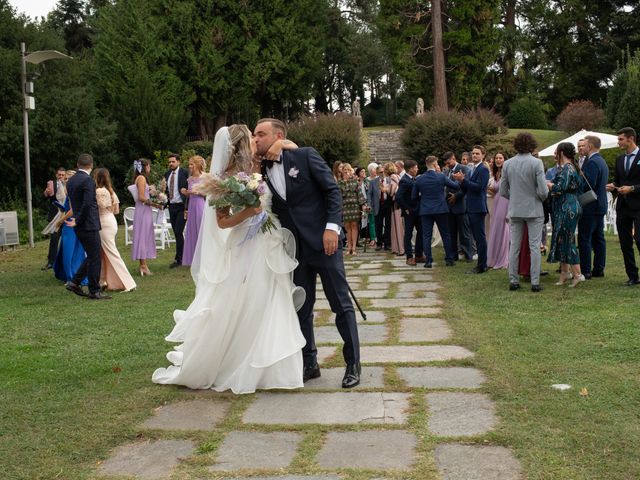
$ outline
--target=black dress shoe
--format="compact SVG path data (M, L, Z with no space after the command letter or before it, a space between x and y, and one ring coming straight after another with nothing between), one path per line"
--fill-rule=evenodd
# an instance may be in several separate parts
M169 265L169 268L173 269L174 268L181 266L181 263L180 263L176 261L175 261Z
M82 289L82 287L70 281L65 284L65 288L70 291L81 297L86 297L87 293Z
M541 271L540 274L540 276L545 276L549 275L549 272L547 271Z
M455 266L455 262L453 261L446 261L446 266L451 267L451 266Z
M347 365L346 369L345 374L342 381L342 388L352 388L356 386L360 383L360 379L361 369L360 362L355 364Z
M593 276L592 273L584 273L583 275L585 279L586 280L590 280L592 277Z
M509 290L511 291L515 291L521 288L519 283L510 283L509 286Z
M432 262L428 262L424 264L424 268L429 268L429 269L433 267Z
M88 298L92 300L109 300L113 298L109 295L105 294L101 291L96 291L98 292L92 292L88 294Z
M597 272L595 271L591 273L592 278L593 277L603 277L605 276L604 272Z
M303 372L303 382L306 382L311 379L318 378L321 376L321 372L318 364L316 363L312 366L304 367Z
M543 290L543 289L542 285L531 285L531 291L534 292L539 292Z
M46 270L54 268L53 267L53 265L48 263L40 269L43 271L47 271Z
M634 286L640 284L640 279L636 279L638 278L634 279L630 279L626 281L623 285L626 286Z
M488 267L481 268L479 267L474 267L473 269L467 272L467 273L472 274L481 274L486 272L489 270Z

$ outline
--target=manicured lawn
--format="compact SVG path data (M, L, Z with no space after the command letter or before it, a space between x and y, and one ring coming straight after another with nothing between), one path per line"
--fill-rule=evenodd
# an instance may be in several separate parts
M559 141L569 136L569 135L564 132L553 130L520 129L508 129L508 137L515 137L519 133L524 132L528 132L534 135L539 145L539 149L542 149Z

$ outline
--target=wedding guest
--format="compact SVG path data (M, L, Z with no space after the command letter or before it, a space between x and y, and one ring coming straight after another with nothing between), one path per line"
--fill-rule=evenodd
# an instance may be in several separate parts
M422 222L423 244L425 256L425 268L432 268L433 259L432 252L432 238L434 222L436 223L444 245L446 266L451 266L455 265L456 254L452 248L448 226L448 207L445 198L445 187L455 190L460 187L458 183L451 180L445 175L436 171L437 157L433 156L428 156L425 161L427 171L416 179L412 192L412 200L419 200L419 214Z
M418 171L418 163L412 160L408 160L404 162L406 174L401 178L396 196L396 202L401 210L403 215L405 229L404 240L404 245L407 265L415 265L426 261L424 254L423 244L422 227L420 217L418 213L419 201L412 199L412 193ZM415 258L412 243L412 239L414 228L416 231Z
M490 219L490 234L488 238L487 267L495 269L507 268L509 259L509 238L510 240L509 226L507 222L507 214L509 201L499 194L503 166L505 162L505 158L503 153L499 152L494 155L488 189L493 195L493 212Z
M400 176L398 175L396 165L393 163L389 163L385 165L385 174L389 180L389 196L391 212L391 251L397 255L402 257L405 253L404 244L404 223L401 210L396 201L396 196L398 189L400 180Z
M460 163L470 169L472 169L473 165L471 161L471 156L469 152L463 152L461 155Z
M100 284L104 289L130 291L136 288L136 284L121 257L116 244L118 225L115 215L119 214L119 200L113 189L109 171L105 168L98 168L93 173L93 177L96 184L96 197L99 213L101 228L100 232L101 248L101 265Z
M182 261L184 245L184 239L185 217L184 213L186 208L187 198L183 193L183 189L188 189L188 185L187 180L189 175L188 171L180 166L181 160L180 155L176 154L171 154L168 158L168 164L169 168L164 175L166 186L167 203L169 210L170 221L175 238L176 252L173 263L169 264L171 269L182 265Z
M378 167L376 163L372 162L367 167L369 175L366 180L367 190L367 195L368 221L369 229L370 247L376 247L377 242L376 231L377 233L376 220L380 207L380 185L377 173Z
M487 214L484 219L485 225L485 229L487 245L489 245L491 241L490 229L491 221L491 217L493 212L494 200L494 193L489 187L491 183L491 176L490 174L487 186ZM483 162L489 172L491 173L494 165L494 160L492 156L490 156Z
M548 187L553 200L553 230L549 254L547 260L549 262L560 262L561 271L559 280L555 285L563 285L569 281L569 268L574 279L569 286L574 287L586 279L581 273L580 261L576 245L575 233L579 219L582 214L582 208L578 199L581 187L580 170L575 158L576 154L575 148L572 143L562 142L557 147L555 155L559 165L558 170L553 182L548 182Z
M149 195L150 190L149 181L149 177L151 169L150 161L144 157L134 162L134 187L135 207L133 229L132 260L139 260L139 271L141 276L152 274L148 266L147 260L156 258L156 247L152 207L163 208L163 205L152 202Z
M58 248L56 256L53 265L53 269L55 277L64 282L71 280L85 259L86 255L85 251L72 226L73 220L73 212L68 195L66 195L62 203L62 207L65 214L59 221L60 229ZM75 175L76 170L65 170L65 186L67 181ZM84 277L80 282L81 285L88 285L88 280Z
M63 206L66 198L65 184L66 180L66 171L64 167L58 167L56 171L56 181L47 181L47 186L44 191L44 195L49 201L49 206L47 220L50 223L60 211L60 207ZM50 238L47 261L42 270L47 270L52 268L57 254L60 235L60 230L50 233Z
M342 180L342 167L343 163L339 161L335 161L333 164L332 169L333 175L337 183L341 178Z
M375 218L376 230L376 237L377 241L376 250L379 251L383 249L387 251L391 250L391 201L389 200L390 180L384 175L384 166L378 166L376 171L377 175L377 180L379 187L377 190L379 194L379 211Z
M369 207L366 200L369 184L366 174L367 173L365 169L359 166L355 168L355 175L358 182L358 187L365 201L359 227L358 241L357 246L362 247L360 239L365 239L364 242L370 238L369 233L368 216L369 218Z
M343 221L347 242L347 254L352 255L357 255L356 248L358 230L358 226L362 213L363 208L366 203L366 199L362 194L357 181L353 174L353 169L349 163L343 163L341 170L342 178L337 182L342 196L343 216Z
M188 188L181 190L181 193L187 197L188 210L185 210L185 218L187 221L185 231L184 247L182 261L182 265L188 266L192 264L201 224L206 201L205 196L199 194L194 191L194 187L202 181L201 175L206 169L206 160L201 156L197 155L190 158L188 163L190 174L188 181Z
M469 224L469 220L466 211L466 200L464 191L460 189L456 190L447 189L446 193L449 210L448 221L452 247L456 253L460 253L466 261L471 262L474 254L474 248ZM453 174L461 172L468 176L469 172L467 167L457 162L455 154L450 151L443 154L443 160L447 170L446 174L450 180L454 180Z
M406 174L406 173L404 165L404 161L400 160L396 161L394 164L396 168L396 173L399 177L401 180Z

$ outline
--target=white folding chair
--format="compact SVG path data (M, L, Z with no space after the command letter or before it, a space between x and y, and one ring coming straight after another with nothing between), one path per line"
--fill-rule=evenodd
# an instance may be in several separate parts
M165 231L166 225L164 222L164 215L156 208L152 208L153 222L154 230L154 234L157 248L164 250L166 241L165 240Z
M611 192L607 192L607 212L605 216L605 231L613 231L614 234L617 234L616 217L616 208L615 201Z
M164 232L165 236L165 242L168 244L175 243L175 236L170 222L170 218L169 209L165 207L164 212L164 224L165 228Z
M134 217L135 207L128 207L124 210L123 214L125 229L125 246L129 245L133 243L133 221Z

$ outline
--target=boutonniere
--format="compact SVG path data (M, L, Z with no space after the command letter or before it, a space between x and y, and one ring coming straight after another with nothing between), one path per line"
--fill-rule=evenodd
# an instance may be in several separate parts
M298 169L294 166L289 170L288 175L293 178L297 178L297 177L299 173L299 169Z

